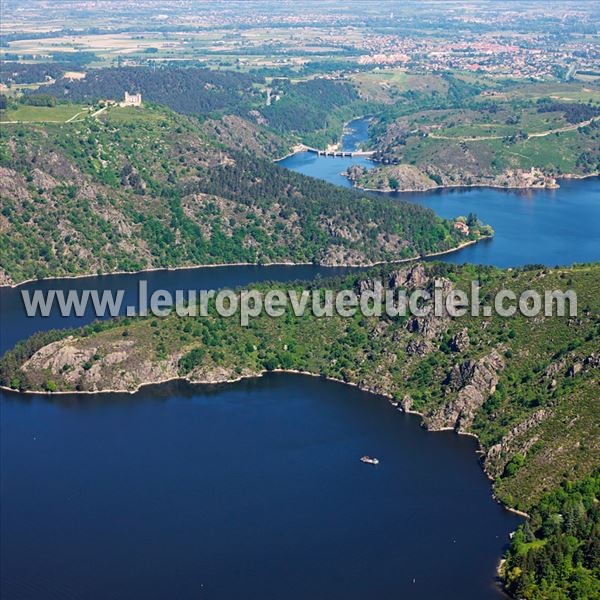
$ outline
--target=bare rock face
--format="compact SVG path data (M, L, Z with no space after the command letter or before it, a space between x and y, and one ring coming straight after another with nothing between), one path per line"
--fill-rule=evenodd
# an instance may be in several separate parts
M518 446L518 452L525 455L538 438L534 436L529 439L526 444L519 444L519 438L524 434L544 421L551 412L545 409L540 409L531 415L508 432L499 443L489 448L486 454L485 461L485 471L492 477L496 477L501 475L506 465L509 461L517 444Z
M55 178L54 178L38 168L34 168L31 173L32 179L33 184L38 188L45 190L51 190L55 188L58 184Z
M381 298L383 294L383 288L381 282L377 280L371 279L366 279L358 282L358 293L361 294L372 291L376 293Z
M488 355L476 360L470 359L459 365L455 365L448 376L446 382L449 393L456 393L456 397L446 405L426 417L426 424L429 429L445 429L450 428L460 431L466 431L473 421L476 412L495 390L498 382L498 374L505 366L505 362L498 352L495 350Z
M188 377L189 380L193 382L216 384L233 381L245 377L253 377L259 374L249 369L244 369L239 373L235 371L234 367L218 366L213 367L209 370L205 369L204 367L200 366L191 373Z
M600 368L600 352L595 352L585 358L583 362L584 367L593 369Z
M366 261L364 254L356 249L343 247L336 245L329 245L323 258L319 261L322 266L328 266L363 265Z
M423 265L420 264L415 266L402 269L395 271L390 274L389 284L391 288L396 288L400 287L405 288L417 288L425 285L429 280Z
M354 228L344 223L341 223L339 218L324 218L321 222L321 227L329 236L342 239L353 242L359 241L360 237L360 233Z
M357 165L353 165L348 168L346 172L346 176L350 181L355 182L359 181L360 179L367 171L364 167Z
M23 366L24 371L33 374L49 370L51 373L59 373L66 369L75 365L83 365L84 362L89 360L96 352L96 347L79 348L72 344L73 337L69 336L68 338L54 342L43 347L34 354ZM73 370L67 372L68 380L72 381L75 374ZM83 367L80 367L78 375L83 371Z
M563 370L566 364L566 360L564 358L559 361L551 363L544 371L544 376L547 378L552 378Z
M410 412L412 409L414 402L414 400L408 395L404 395L404 396L400 402L400 406L404 412Z
M583 368L583 364L580 362L576 362L568 369L567 374L567 376L571 377L575 376L581 372Z
M123 168L121 172L121 185L125 187L130 187L138 193L144 193L147 187L146 183L140 175L138 171L131 164L127 163Z
M177 363L180 356L176 355L164 361L155 361L142 355L142 349L135 347L133 342L128 340L119 340L101 348L86 341L69 337L50 344L37 351L23 366L23 371L42 389L46 375L51 379L62 382L71 389L82 391L117 390L121 391L134 390L140 385L165 381L178 375Z
M587 356L582 359L576 360L568 369L566 375L569 377L574 377L580 373L600 368L600 353L596 352L591 354Z
M454 352L463 352L467 350L469 346L470 342L468 334L468 330L465 328L459 332L451 339L449 343L450 349Z
M13 280L6 272L1 266L0 268L0 286L6 286L11 285L15 282Z
M413 165L407 164L396 164L388 166L378 167L365 173L350 172L349 177L360 187L368 189L376 189L384 191L424 191L437 187L436 182L431 179L423 170ZM388 165L389 159L383 158L383 164Z
M407 354L422 357L429 353L432 350L433 346L428 340L418 339L411 339L407 345L406 350Z
M583 372L600 368L600 352L595 352L585 357L564 357L557 361L550 364L544 371L544 376L551 381L551 387L556 387L556 376L561 375L568 377L574 377Z
M22 201L30 198L30 196L25 179L15 170L3 167L0 167L0 195L4 197L11 198Z

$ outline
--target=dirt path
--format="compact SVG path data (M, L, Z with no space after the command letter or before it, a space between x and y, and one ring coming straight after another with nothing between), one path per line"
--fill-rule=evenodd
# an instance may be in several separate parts
M554 129L541 132L527 134L527 139L543 137L557 133L572 131L582 127L590 125L592 122L597 121L600 117L595 117L586 121ZM437 139L464 141L473 141L500 140L506 138L506 135L465 137L459 136L446 136L433 134L429 134L428 138Z
M68 123L73 122L81 115L86 113L87 111L88 110L84 110L77 113L65 121L65 123ZM80 120L84 120L82 119L77 119Z
M103 112L106 111L109 105L105 105L105 106L94 112L91 116L93 118L95 118Z

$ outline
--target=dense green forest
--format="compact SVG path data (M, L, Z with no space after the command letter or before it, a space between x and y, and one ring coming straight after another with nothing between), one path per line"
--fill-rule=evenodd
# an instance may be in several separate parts
M518 530L512 538L506 562L503 567L505 583L509 592L515 597L530 600L560 599L587 600L600 597L600 469L595 473L576 482L565 482L560 489L544 496L531 512L530 517Z
M149 101L165 105L178 112L185 114L204 115L223 110L234 112L248 106L252 101L254 92L253 84L260 80L247 74L198 68L172 68L168 69L137 67L122 67L93 70L89 72L84 79L74 81L62 79L49 86L44 86L43 92L76 102L86 101L91 102L103 99L122 100L125 92L142 92L143 98Z
M39 94L51 94L62 100L67 99L74 102L94 102L105 99L121 100L125 92L141 92L144 100L164 105L180 113L204 117L225 114L242 116L251 121L257 121L282 136L293 134L306 143L321 147L339 140L344 122L371 111L373 106L361 100L354 86L347 82L318 78L293 83L288 79L275 77L270 85L272 101L267 105L266 83L263 76L232 71L204 69L195 67L153 67L114 67L90 71L84 79L71 80L62 78L65 68L62 64L38 64L29 68L22 65L12 68L6 67L1 76L6 80L25 83L35 79L42 82L46 76L58 79L53 83L28 93L31 98Z
M600 107L593 106L589 104L581 103L561 103L550 101L550 99L545 99L542 101L538 101L538 112L542 113L553 112L562 112L568 122L572 124L584 122L600 115Z
M31 278L101 272L140 270L146 268L236 262L304 262L326 264L361 264L407 258L450 249L465 241L478 239L479 231L475 228L466 238L454 229L452 222L437 217L431 210L412 203L373 198L290 172L265 159L228 148L209 138L198 121L161 108L123 109L113 107L98 120L90 118L76 125L6 126L0 134L0 166L4 169L0 191L6 232L1 239L3 282L16 282Z
M72 64L66 63L22 63L4 60L0 62L0 82L6 84L12 83L21 84L28 84L40 82L44 82L46 78L57 79L61 78L65 72L73 68Z
M314 79L293 83L286 79L274 79L272 83L272 93L277 99L268 106L261 109L261 113L273 129L282 134L297 133L308 144L322 149L330 143L338 141L341 135L344 122L352 118L369 112L373 108L359 98L357 91L351 84L327 79Z

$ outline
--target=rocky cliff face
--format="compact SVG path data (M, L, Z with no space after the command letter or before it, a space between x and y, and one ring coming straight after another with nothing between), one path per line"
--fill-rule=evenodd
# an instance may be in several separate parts
M366 169L359 167L350 167L347 172L347 177L358 187L368 189L374 189L388 192L393 191L425 191L437 187L436 182L427 175L427 173L412 165L403 164L390 167L382 167L367 171Z
M47 374L50 381L60 378L75 390L89 392L108 390L123 391L131 391L143 384L165 381L178 376L177 364L179 356L175 355L165 360L153 360L144 355L143 349L137 347L134 341L125 338L115 341L108 347L86 339L76 339L71 336L42 348L24 364L23 371L34 381Z
M469 359L459 365L455 365L448 375L446 382L448 394L456 394L452 400L431 414L426 415L425 422L428 428L434 430L451 428L461 432L467 432L477 412L490 395L494 393L498 380L498 376L505 366L505 362L496 349L489 354L477 360Z
M400 191L424 191L446 187L458 187L481 186L504 188L556 188L558 185L555 178L537 170L508 169L498 174L485 174L475 168L471 169L458 169L449 171L437 165L426 165L418 167L413 165L403 164L396 165L382 165L371 170L367 170L361 167L350 167L346 174L356 187L363 189L372 189L385 192Z
M540 409L523 421L511 429L503 438L500 442L492 446L487 450L484 463L486 472L492 477L499 477L502 473L509 459L514 453L515 449L522 454L526 454L529 450L539 439L537 436L533 436L523 443L521 439L526 433L535 428L541 423L550 415L550 411L545 409Z

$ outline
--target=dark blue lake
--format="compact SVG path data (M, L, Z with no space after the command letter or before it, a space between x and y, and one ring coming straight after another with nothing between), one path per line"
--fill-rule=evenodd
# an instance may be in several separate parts
M401 414L384 399L344 385L305 376L274 374L260 379L214 388L176 383L141 390L137 395L66 396L53 398L3 394L1 424L2 516L1 559L2 598L13 600L293 599L353 599L376 598L483 600L501 597L493 579L500 552L520 520L492 500L489 484L478 463L475 440L448 432L430 434L418 426L418 417ZM358 460L364 453L378 456L379 466L365 465Z

